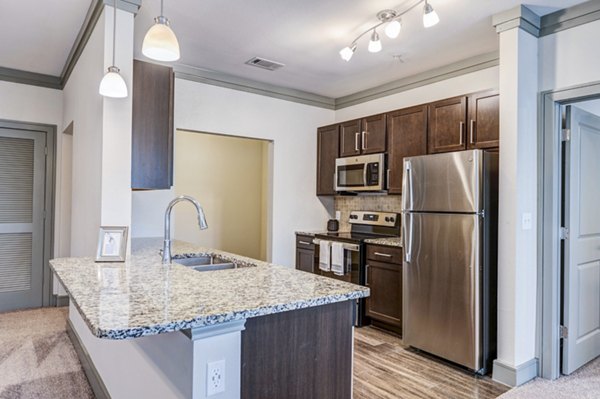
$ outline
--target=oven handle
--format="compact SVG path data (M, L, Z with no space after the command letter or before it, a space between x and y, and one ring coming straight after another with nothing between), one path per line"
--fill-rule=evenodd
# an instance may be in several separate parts
M342 245L344 250L346 250L356 252L360 251L360 247L358 244L344 243ZM321 240L317 238L314 238L312 242L317 245L320 245Z

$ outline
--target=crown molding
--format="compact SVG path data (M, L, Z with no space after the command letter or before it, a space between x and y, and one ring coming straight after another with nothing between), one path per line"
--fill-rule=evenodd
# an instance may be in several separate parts
M540 35L541 20L540 16L535 13L524 5L520 5L506 11L494 15L492 19L492 23L495 28L497 33L516 28L520 28L526 31L536 37Z
M553 12L542 17L541 22L540 36L544 36L556 33L560 31L564 30L595 21L600 19L600 1L592 0L571 7Z
M54 89L62 89L62 86L60 77L48 75L26 71L2 67L0 67L0 81L5 81L36 86Z

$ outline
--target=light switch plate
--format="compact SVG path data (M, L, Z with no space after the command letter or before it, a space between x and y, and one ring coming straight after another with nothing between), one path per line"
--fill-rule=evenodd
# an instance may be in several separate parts
M339 221L341 218L341 211L336 211L335 214L335 219L337 219Z

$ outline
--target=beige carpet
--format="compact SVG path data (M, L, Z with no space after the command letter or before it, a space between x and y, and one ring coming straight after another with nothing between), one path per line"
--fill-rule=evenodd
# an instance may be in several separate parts
M45 308L0 314L0 399L85 399L94 397L76 354L66 332L67 308Z
M537 378L528 383L513 389L500 396L499 399L531 399L535 398L548 399L595 399L600 398L600 357L580 369L569 376L565 376L553 381Z

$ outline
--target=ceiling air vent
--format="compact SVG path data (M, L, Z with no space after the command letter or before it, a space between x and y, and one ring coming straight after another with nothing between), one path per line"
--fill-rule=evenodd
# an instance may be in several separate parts
M256 57L254 57L249 60L245 62L245 64L273 71L281 68L284 67L284 64L262 58Z

